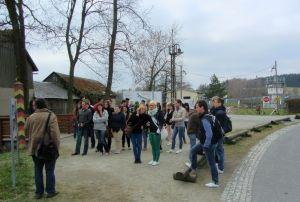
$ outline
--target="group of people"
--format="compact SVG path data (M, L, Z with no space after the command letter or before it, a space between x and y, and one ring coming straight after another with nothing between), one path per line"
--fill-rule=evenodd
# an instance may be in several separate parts
M80 103L75 110L74 117L75 125L76 145L75 152L71 155L80 155L81 138L84 137L84 147L82 155L86 155L88 150L89 137L91 137L92 149L95 145L94 134L98 140L96 151L102 155L119 154L125 149L125 145L126 141L129 150L132 146L134 157L134 163L142 163L141 158L142 149L147 149L147 140L149 139L152 149L152 158L148 165L156 166L159 165L160 154L162 149L162 144L161 133L164 128L167 133L166 139L167 145L171 147L166 152L178 154L182 152L183 144L187 144L186 137L186 133L189 138L190 146L189 162L185 164L192 169L191 175L196 175L197 161L197 153L204 153L210 166L212 178L212 182L207 184L208 187L218 187L218 174L224 173L224 156L223 139L224 131L222 128L226 118L226 109L221 98L216 96L211 99L212 107L210 111L205 100L199 100L191 111L189 105L178 99L174 103L167 103L165 112L162 111L160 104L154 101L142 102L131 105L128 99L122 101L120 105L112 106L111 100L100 100L92 106L88 99L82 99ZM179 140L178 149L175 151L177 135Z
M87 155L89 146L89 139L91 139L91 147L96 149L101 155L120 154L125 148L126 141L128 149L132 147L134 158L134 163L138 164L142 163L141 156L142 148L147 149L147 140L149 139L152 149L152 158L148 165L156 166L160 164L160 155L162 148L162 144L161 133L164 128L168 134L166 136L167 146L172 147L166 152L178 154L182 152L183 144L187 142L185 136L188 135L190 144L189 161L185 163L191 170L190 175L196 175L197 163L197 155L201 153L205 155L211 171L212 181L205 186L214 188L219 186L219 181L218 174L224 173L224 150L223 146L224 124L226 121L226 109L223 104L223 100L217 96L212 98L212 107L209 111L206 101L201 100L196 103L194 110L190 110L189 105L183 104L179 98L174 103L167 103L165 112L162 111L160 104L154 101L142 102L131 105L129 99L123 100L121 104L113 107L111 100L100 100L92 106L89 100L84 98L79 102L74 111L74 136L76 140L75 152L71 155L79 155L82 139L84 136L84 146L82 155ZM46 176L47 180L46 187L47 197L52 197L58 194L55 189L55 177L54 173L56 158L49 160L38 158L37 154L41 140L46 144L50 141L58 148L60 134L57 119L54 113L47 109L46 101L43 99L38 99L34 101L33 113L27 118L25 126L25 132L30 138L30 142L29 151L32 156L35 167L36 198L41 198L44 192L43 177L43 167L46 166ZM177 134L179 137L179 146L175 152ZM49 137L45 139L45 131L47 131ZM96 146L95 135L98 141Z
M76 142L75 152L71 155L79 155L81 145L82 137L84 137L84 146L82 155L86 155L88 151L89 138L91 138L91 147L95 148L94 134L98 140L98 143L96 147L96 152L100 152L101 155L109 155L110 153L119 154L125 149L126 141L128 149L131 149L131 142L132 144L133 151L135 158L135 163L141 163L142 140L144 139L144 150L147 150L147 139L148 135L152 147L153 159L149 164L158 166L161 146L161 132L164 122L164 117L163 113L156 102L152 101L146 104L145 102L138 103L134 106L129 105L129 99L123 100L120 105L111 106L111 100L100 100L92 106L88 99L82 99L74 111L74 127ZM131 128L130 135L128 128Z

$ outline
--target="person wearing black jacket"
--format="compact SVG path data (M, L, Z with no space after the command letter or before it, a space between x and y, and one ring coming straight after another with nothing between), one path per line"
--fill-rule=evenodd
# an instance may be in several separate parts
M210 113L215 116L218 121L219 121L221 126L226 122L226 109L222 103L223 103L221 98L217 96L214 96L212 99L212 103L213 107L210 109ZM223 138L219 140L216 149L216 159L218 171L219 173L223 173L224 171L224 153Z
M82 155L86 155L88 151L88 141L90 126L91 119L93 118L91 110L87 107L89 107L89 102L87 99L83 99L81 103L82 104L82 108L79 111L78 123L79 131L77 135L75 153L71 154L73 155L77 155L80 154L80 151L82 136L84 137L84 149Z
M89 131L89 137L91 137L91 147L92 149L96 147L95 146L96 141L95 143L94 128L94 123L92 118L90 122L89 124L89 128L90 126ZM93 107L90 103L90 100L89 103L89 108L92 113L92 117L93 117L95 111Z
M106 100L104 103L104 108L108 113L109 114L108 121L108 125L106 131L107 147L106 154L109 154L111 149L112 137L111 131L109 127L111 120L112 114L114 111L114 109L112 108L109 100Z
M164 118L165 120L165 127L167 131L167 138L166 138L168 142L167 141L167 146L171 145L172 143L172 122L170 120L172 119L174 110L174 105L170 102L166 104L167 108Z
M115 106L114 111L112 114L109 124L109 127L111 131L113 137L115 148L114 154L118 154L121 152L122 146L122 137L123 131L125 128L126 123L126 119L124 113L121 112L121 110L120 106Z
M163 126L164 120L162 112L158 110L157 105L158 104L154 101L150 101L149 103L149 107L148 114L150 115L150 119L147 123L146 126L148 127L150 144L151 144L152 148L152 153L153 159L147 164L154 166L159 165L160 151L161 134L161 130Z
M132 142L133 150L134 155L135 159L134 163L141 163L141 159L142 141L142 134L143 128L146 128L146 124L150 119L149 115L146 114L146 110L147 110L146 106L142 104L140 104L136 111L131 115L128 121L128 127L129 125L132 129L132 132L130 136Z

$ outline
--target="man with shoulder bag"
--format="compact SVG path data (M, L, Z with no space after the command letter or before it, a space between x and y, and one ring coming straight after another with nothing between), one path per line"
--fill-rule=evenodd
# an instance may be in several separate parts
M36 188L35 192L37 200L43 197L45 190L47 193L47 198L51 198L57 195L58 193L55 188L55 173L54 175L55 165L56 161L59 155L59 143L60 133L59 129L56 115L54 113L47 109L46 101L43 99L38 99L35 101L36 107L36 111L31 115L27 119L25 125L25 134L29 136L29 153L32 157L34 164L35 184ZM44 165L46 172L46 188L44 191L43 174L43 169Z

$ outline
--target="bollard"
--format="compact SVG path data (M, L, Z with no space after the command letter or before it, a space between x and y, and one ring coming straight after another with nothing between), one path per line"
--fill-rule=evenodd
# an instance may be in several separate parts
M17 116L18 134L19 149L24 149L26 145L25 134L24 125L25 127L25 118L24 99L24 94L23 85L22 83L17 81L14 85L14 89L15 97L17 105Z

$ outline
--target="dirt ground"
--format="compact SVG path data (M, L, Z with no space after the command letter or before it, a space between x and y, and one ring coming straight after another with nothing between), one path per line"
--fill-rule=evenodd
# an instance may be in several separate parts
M225 184L222 184L222 174L220 177L221 188L217 189L209 189L204 186L205 183L210 182L210 176L208 168L199 169L197 183L187 183L173 180L172 173L185 169L184 163L188 160L188 153L189 145L185 143L183 153L179 154L170 154L166 152L167 147L164 143L164 149L161 155L160 165L155 167L147 164L151 159L151 149L142 152L142 164L134 164L133 154L132 150L126 150L119 154L114 154L107 156L100 156L94 149L90 149L87 156L70 156L73 151L75 143L74 139L71 137L62 140L61 145L62 149L61 151L62 155L57 162L56 169L57 189L60 193L54 201L218 201L223 190Z
M196 183L190 183L172 180L172 173L185 169L184 163L188 161L189 144L184 144L184 148L182 154L168 153L166 152L169 148L164 140L160 161L160 165L154 167L147 164L151 159L151 149L148 143L148 150L142 152L142 164L134 164L133 154L132 150L126 150L119 154L114 154L107 156L102 156L93 149L89 149L87 156L71 156L75 147L75 141L72 137L61 139L61 155L57 162L56 169L57 190L61 193L50 201L144 201L203 201L207 202L214 201L219 201L227 182L243 157L251 147L262 138L275 129L271 129L263 135L257 136L241 141L241 144L226 146L225 151L226 160L225 161L225 172L219 176L220 187L216 189L210 189L205 187L205 183L212 181L208 167L198 170L198 177Z

